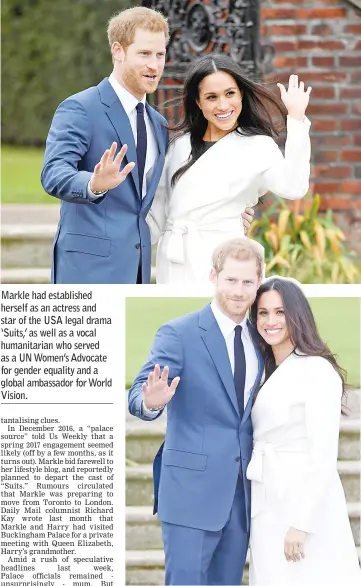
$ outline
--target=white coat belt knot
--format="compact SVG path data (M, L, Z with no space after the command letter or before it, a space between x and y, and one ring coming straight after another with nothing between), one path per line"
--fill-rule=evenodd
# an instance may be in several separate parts
M201 237L202 232L212 232L225 235L224 240L230 234L234 235L237 233L240 237L244 237L243 225L240 217L235 219L219 219L207 222L199 223L192 220L182 219L177 219L173 221L168 219L164 230L171 233L168 241L166 255L168 261L173 263L184 264L185 260L185 247L184 236L187 235L187 242L188 256L191 253L195 266L198 254L200 263L201 261L204 244Z
M255 441L251 459L247 469L246 475L249 480L254 481L252 485L252 498L251 517L255 516L265 508L266 500L266 495L264 481L265 468L267 468L267 474L270 474L272 479L272 487L278 498L283 499L285 492L285 483L281 472L281 468L278 464L277 451L282 451L282 447L277 446L269 442L259 441Z
M168 243L166 255L168 261L180 264L184 264L185 260L184 240L183 237L186 234L194 234L196 231L195 223L191 221L174 220L174 222L168 221L165 230L171 232L171 234Z
M260 513L265 507L266 503L265 474L267 474L267 487L278 499L282 500L285 496L287 489L287 485L284 470L286 466L280 464L279 460L280 454L288 453L294 455L307 453L308 447L307 439L301 438L295 438L284 444L277 444L269 442L257 440L254 443L252 455L250 462L247 468L246 475L249 480L253 481L252 488L252 497L251 516L253 517Z

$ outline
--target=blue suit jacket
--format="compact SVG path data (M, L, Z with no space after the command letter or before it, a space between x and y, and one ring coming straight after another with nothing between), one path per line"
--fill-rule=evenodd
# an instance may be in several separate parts
M108 79L104 79L97 87L92 87L69 98L60 104L54 116L47 141L41 180L46 192L62 200L60 219L54 242L52 283L136 283L140 256L142 263L142 283L150 283L151 259L150 233L145 219L151 205L163 168L168 137L165 119L147 104L146 109L153 127L159 150L153 176L145 197L140 197L137 165L121 186L108 191L104 196L93 201L88 197L87 186L94 168L107 148L116 140L119 150L124 143L129 147L122 167L128 162L137 162L136 147L129 119Z
M245 495L248 529L250 522L250 484L245 475L251 456L253 444L253 432L250 414L253 396L260 383L263 370L263 360L256 344L256 333L249 323L258 358L258 375L242 418L240 418L232 372L225 341L209 305L200 311L190 314L165 324L158 330L149 356L129 391L129 409L132 414L146 420L152 418L142 413L142 383L146 381L149 372L157 362L162 368L167 364L170 369L170 380L179 375L180 381L174 396L167 406L167 431L164 445L157 454L154 463L155 513L158 505L158 517L165 522L212 531L220 530L226 523L232 506L240 465Z

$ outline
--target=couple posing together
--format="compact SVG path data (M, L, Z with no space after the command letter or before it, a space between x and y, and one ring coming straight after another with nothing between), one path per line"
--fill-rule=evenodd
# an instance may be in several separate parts
M167 404L167 428L165 440L154 460L154 502L162 527L165 555L167 585L240 585L248 546L250 542L250 586L360 586L361 576L349 521L345 497L337 469L339 427L345 383L343 372L327 345L320 339L310 306L300 287L294 280L272 277L262 283L263 261L258 246L249 239L239 238L224 242L214 250L211 274L214 291L213 301L201 310L166 323L157 332L149 356L129 391L129 409L132 414L147 421L158 418Z
M187 284L208 282L212 250L225 239L244 236L259 198L268 191L288 199L302 198L308 190L310 167L309 121L305 116L311 88L306 91L296 75L291 75L288 89L279 83L280 100L269 90L245 77L240 67L227 56L210 54L191 65L183 87L184 118L176 126L177 133L168 144L167 121L146 102L145 96L156 91L163 71L169 34L167 21L159 12L143 7L136 7L119 13L110 20L108 30L113 66L110 77L62 102L55 113L48 136L41 179L45 191L62 200L60 219L54 242L52 280L56 283L149 283L151 271L151 243L158 242L156 276L158 283ZM286 125L287 135L284 158L274 139Z

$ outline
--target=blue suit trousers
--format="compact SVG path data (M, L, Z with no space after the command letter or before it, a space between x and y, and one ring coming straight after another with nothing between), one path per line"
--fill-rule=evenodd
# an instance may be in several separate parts
M248 546L249 536L246 525L246 514L244 494L241 477L239 475L230 515L224 527L218 531L208 531L162 522L162 531L165 554L166 572L165 585L217 585L232 586L241 584Z

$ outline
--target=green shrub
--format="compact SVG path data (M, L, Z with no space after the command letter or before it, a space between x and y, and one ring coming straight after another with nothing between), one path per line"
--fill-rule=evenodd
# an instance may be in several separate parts
M254 220L247 235L251 238L255 238L265 249L266 275L270 276L274 274L295 278L304 283L355 283L361 281L361 270L355 254L349 251L343 243L345 237L343 233L334 222L332 212L329 208L324 215L319 215L320 197L317 193L314 197L307 197L287 205L283 199L277 197L274 204L264 211L260 219Z

